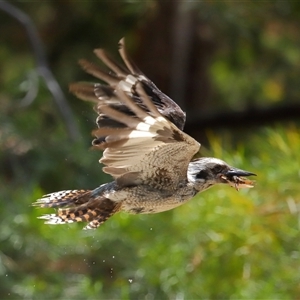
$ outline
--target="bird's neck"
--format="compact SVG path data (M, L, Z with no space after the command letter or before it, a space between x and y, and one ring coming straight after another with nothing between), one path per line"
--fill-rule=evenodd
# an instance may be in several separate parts
M193 188L196 192L197 193L204 191L208 189L214 185L212 184L211 183L206 181L202 182L193 181L189 181L189 183Z

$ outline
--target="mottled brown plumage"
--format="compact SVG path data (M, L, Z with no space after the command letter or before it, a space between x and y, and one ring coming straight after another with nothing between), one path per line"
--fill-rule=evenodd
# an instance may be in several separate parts
M107 73L97 66L85 60L81 60L80 64L86 72L108 83L108 85L83 83L75 83L70 86L70 91L82 99L96 103L95 109L98 114L97 122L98 128L92 132L96 138L93 143L94 147L104 151L100 162L104 164L103 171L109 174L114 178L113 182L103 185L91 191L81 190L65 191L49 194L38 200L34 205L42 207L58 207L57 214L42 216L50 224L59 224L83 221L88 222L87 229L96 228L115 213L121 210L132 213L156 213L172 209L188 201L197 193L219 183L226 183L236 187L251 187L253 182L238 176L247 176L255 174L233 168L221 160L214 158L203 158L191 160L199 150L200 144L182 131L185 121L185 115L177 104L159 90L129 59L124 47L124 40L120 41L120 54L127 67L120 66L111 60L104 50L98 48L94 53L113 71Z

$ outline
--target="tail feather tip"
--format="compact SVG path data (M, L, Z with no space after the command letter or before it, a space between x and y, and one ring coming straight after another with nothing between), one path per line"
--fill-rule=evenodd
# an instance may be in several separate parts
M54 225L70 223L73 223L74 221L70 219L68 220L64 220L60 217L54 214L46 214L41 216L37 218L39 219L46 220L45 223L45 224Z

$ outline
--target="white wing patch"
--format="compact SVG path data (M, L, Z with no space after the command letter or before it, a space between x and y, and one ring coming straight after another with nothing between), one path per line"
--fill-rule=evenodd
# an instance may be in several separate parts
M125 180L127 184L134 184L143 182L149 184L160 181L168 182L170 189L177 188L178 184L187 180L187 171L188 165L195 153L199 151L200 144L175 126L172 122L183 128L185 116L180 107L158 89L137 67L127 55L124 45L124 38L119 43L119 52L125 64L126 68L115 63L103 49L96 49L94 52L111 71L110 73L105 73L97 66L84 60L80 63L86 72L108 83L108 86L94 84L94 89L87 85L79 84L71 86L71 91L84 100L92 101L97 103L95 109L99 115L97 122L99 129L94 131L96 138L93 146L104 151L103 156L99 161L105 165L103 171L111 175L118 180ZM158 109L164 113L165 119L161 114Z
M100 128L94 132L97 137L106 136L105 141L98 147L104 150L103 156L99 161L106 165L102 170L117 179L128 174L133 177L129 181L138 179L144 181L160 176L170 177L170 181L176 186L178 182L186 179L187 175L187 167L194 154L199 150L200 144L192 138L181 131L172 123L160 115L158 111L150 104L144 93L140 95L144 105L149 109L150 113L137 106L123 90L118 90L117 94L122 102L127 105L137 116L132 117L110 108L103 106L99 106L97 110L102 111L109 117L125 124L126 128ZM136 176L131 175L136 173Z

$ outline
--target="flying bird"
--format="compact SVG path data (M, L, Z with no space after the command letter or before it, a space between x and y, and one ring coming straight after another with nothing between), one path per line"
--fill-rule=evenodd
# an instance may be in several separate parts
M171 99L159 90L154 83L145 76L131 60L128 56L122 39L119 43L119 53L124 62L125 66L118 65L103 49L97 49L93 52L111 71L105 71L97 65L86 60L79 61L82 68L88 73L107 84L78 82L70 85L70 91L80 99L95 102L95 111L99 114L96 121L98 128L93 131L94 136L93 147L103 151L103 155L99 162L105 165L102 170L112 176L114 180L109 183L103 184L93 190L66 190L45 195L34 203L35 206L57 208L56 213L39 217L45 219L47 224L62 224L76 222L87 222L85 229L95 229L113 215L120 211L136 214L146 214L157 213L169 210L184 204L197 194L217 184L227 184L238 189L252 187L254 183L244 177L256 174L232 167L220 159L208 157L193 158L199 152L200 144L190 136L183 132L186 116L179 106Z

